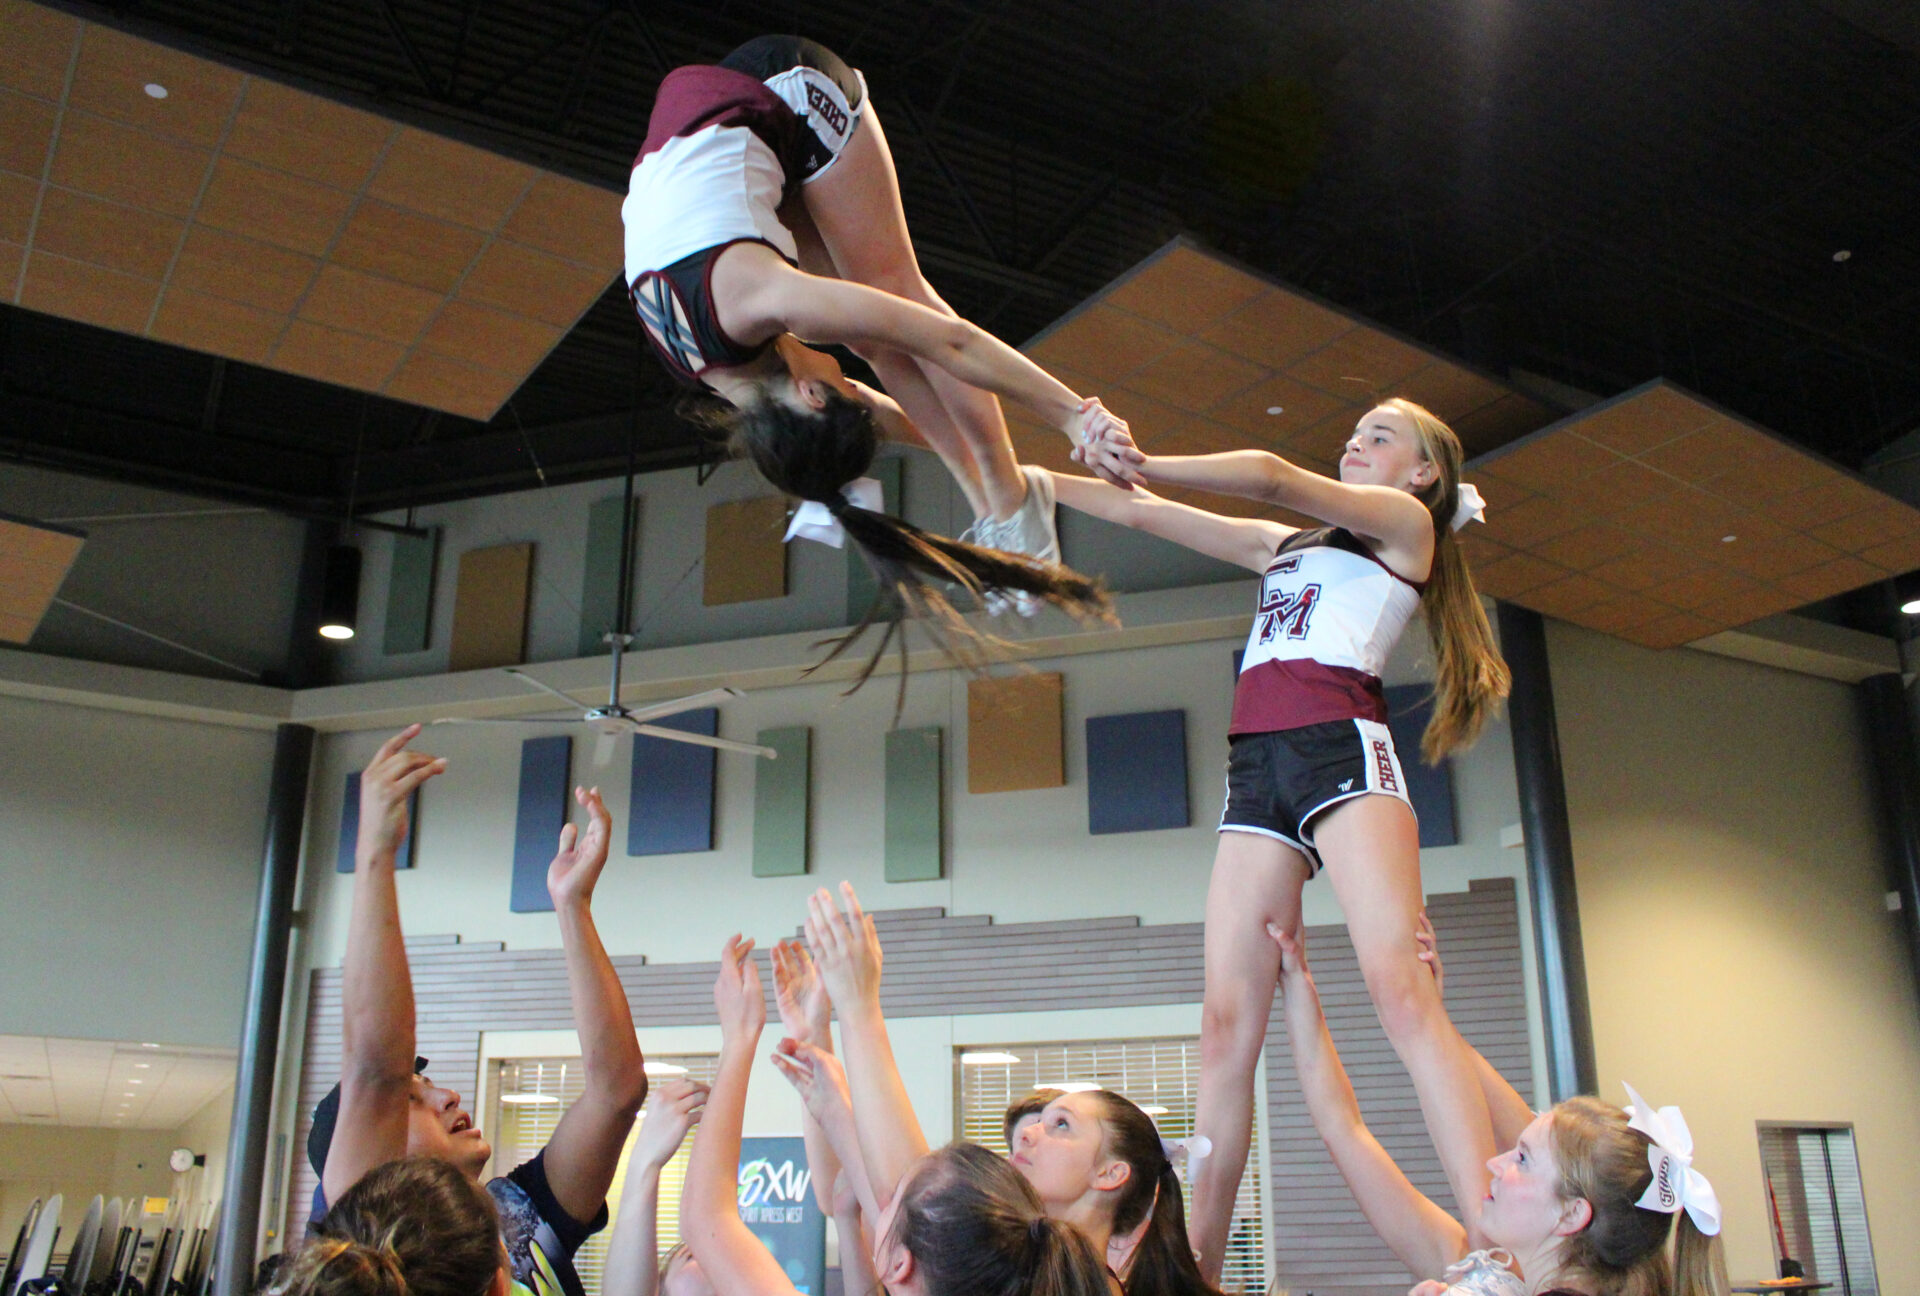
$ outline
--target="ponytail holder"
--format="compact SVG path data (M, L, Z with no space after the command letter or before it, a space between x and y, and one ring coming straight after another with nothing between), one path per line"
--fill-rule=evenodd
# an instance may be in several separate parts
M1451 530L1457 532L1471 522L1485 522L1486 502L1473 484L1462 482L1457 487L1458 502L1450 524Z
M835 509L824 503L810 500L802 503L793 515L782 542L791 541L797 537L828 545L837 549L843 547L846 539L843 526L835 516ZM839 493L846 504L872 511L881 511L884 499L882 484L876 479L861 477L846 484Z
M1030 1219L1028 1231L1031 1243L1038 1244L1044 1241L1048 1223L1048 1217L1043 1214L1034 1216Z
M1698 1230L1708 1236L1719 1234L1721 1223L1720 1206L1713 1188L1703 1174L1691 1168L1693 1141L1685 1121L1676 1105L1654 1110L1630 1085L1624 1086L1633 1103L1625 1109L1629 1127L1649 1138L1648 1159L1654 1178L1635 1206L1672 1215L1684 1209Z
M1188 1137L1162 1141L1163 1153L1178 1177L1184 1182L1188 1182L1191 1173L1212 1151L1211 1140L1202 1134Z

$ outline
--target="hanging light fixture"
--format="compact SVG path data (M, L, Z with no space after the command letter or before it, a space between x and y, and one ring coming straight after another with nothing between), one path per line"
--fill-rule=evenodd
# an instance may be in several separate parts
M1893 581L1895 603L1901 613L1908 616L1920 615L1920 571L1906 573Z
M355 635L361 568L361 554L358 548L348 545L329 546L325 567L319 633L324 637L336 640L350 639Z

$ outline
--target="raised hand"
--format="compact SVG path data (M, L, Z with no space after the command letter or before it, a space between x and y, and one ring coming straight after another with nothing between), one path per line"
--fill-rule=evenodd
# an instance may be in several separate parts
M647 1099L631 1156L633 1164L657 1170L670 1161L700 1117L709 1092L708 1085L677 1076L657 1086Z
M850 1112L851 1104L846 1076L840 1062L832 1053L811 1044L788 1038L780 1041L770 1058L776 1067L798 1092L807 1111L823 1127L829 1126L836 1114L843 1109Z
M1418 948L1417 958L1430 966L1436 985L1436 992L1444 998L1444 971L1438 950L1437 935L1426 912L1424 908L1419 911L1415 937Z
M408 744L422 729L414 723L382 744L363 771L360 784L360 812L356 852L358 861L396 854L409 830L408 799L416 788L448 767L445 759L406 749Z
M809 913L805 924L807 943L832 1003L844 1018L856 1003L877 1006L881 976L882 955L873 921L862 909L849 882L840 884L842 908L823 887L809 897Z
M714 990L715 1003L723 1038L723 1046L739 1043L754 1046L765 1023L766 1005L757 967L752 957L754 942L736 934L728 939L723 948Z
M831 1003L824 985L802 941L788 939L777 942L770 950L777 1004L783 1027L791 1039L830 1048Z
M606 863L611 833L611 818L604 806L598 787L590 790L575 787L575 801L588 811L589 821L585 834L579 834L571 821L561 829L557 852L548 868L547 883L550 895L557 909L573 904L588 905Z

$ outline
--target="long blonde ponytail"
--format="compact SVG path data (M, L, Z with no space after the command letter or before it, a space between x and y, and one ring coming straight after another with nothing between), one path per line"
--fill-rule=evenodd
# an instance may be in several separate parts
M1381 404L1407 416L1416 428L1424 455L1437 469L1435 481L1417 495L1432 516L1436 539L1431 570L1422 595L1422 609L1434 648L1436 671L1433 712L1422 739L1422 756L1434 765L1450 753L1473 744L1510 689L1511 675L1496 646L1492 631L1451 524L1458 502L1463 451L1456 435L1442 420L1417 403L1396 397Z

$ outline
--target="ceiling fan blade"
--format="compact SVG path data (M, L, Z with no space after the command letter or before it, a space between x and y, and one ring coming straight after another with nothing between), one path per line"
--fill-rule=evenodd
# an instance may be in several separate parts
M536 689L555 696L574 708L585 709L585 705L577 699L562 691L535 678L518 668L504 668L507 673Z
M653 703L630 710L630 718L641 722L672 715L744 696L740 690L729 687L721 687L667 701Z
M583 718L578 716L543 718L469 718L453 717L432 719L429 723L435 725L550 725L562 723L584 723Z
M750 754L771 759L777 758L777 751L767 746L743 743L689 732L633 722L632 727L636 733L728 751Z

